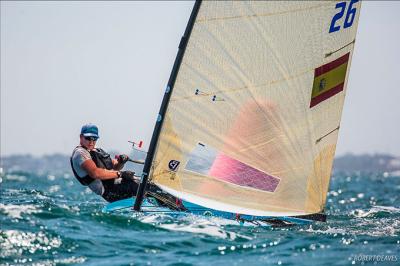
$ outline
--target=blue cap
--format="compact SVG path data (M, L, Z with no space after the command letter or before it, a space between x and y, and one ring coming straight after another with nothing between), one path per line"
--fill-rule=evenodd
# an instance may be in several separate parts
M81 129L81 134L86 137L94 137L99 138L98 131L98 127L96 125L92 124L85 124L87 125L83 125Z

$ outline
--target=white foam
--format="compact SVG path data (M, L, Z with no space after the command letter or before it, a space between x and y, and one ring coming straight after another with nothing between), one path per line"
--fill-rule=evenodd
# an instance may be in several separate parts
M319 230L321 229L315 230L313 229L311 225L309 228L305 230L304 231L308 232L324 234L335 235L341 234L339 235L345 235L347 234L346 230L339 228L331 228L329 225L328 228L325 230ZM302 231L303 231L303 230L299 230Z
M345 228L333 228L329 227L326 229L320 229L316 230L311 226L305 231L314 233L329 234L335 235L339 234L344 235L366 235L376 237L393 236L397 236L400 228L400 221L393 217L389 216L382 218L378 219L372 218L376 213L385 212L392 214L396 213L400 213L400 209L395 207L389 206L374 206L369 210L355 210L351 213L356 217L352 222L358 226L345 226Z
M221 238L226 239L228 238L232 240L236 239L236 233L231 233L225 232L219 228L214 226L214 227L207 225L208 226L203 225L204 227L190 225L167 224L159 226L162 228L174 231L180 231L192 233L203 234Z
M398 208L391 206L381 206L377 205L372 208L375 209L386 211L393 213L398 213L400 212L400 208Z
M38 210L35 205L17 205L7 204L7 205L0 203L0 210L2 210L10 217L16 219L20 219L22 218L22 214L29 214L40 213L41 211L42 210Z
M6 180L13 181L25 182L27 180L26 176L13 174L7 174L5 177Z
M153 214L149 215L143 215L139 217L139 220L144 223L149 223L161 228L173 231L187 232L189 233L202 234L225 239L229 239L233 240L239 237L247 239L252 241L252 238L247 236L242 235L235 232L226 230L223 226L228 225L235 225L239 226L239 223L237 221L215 217L203 217L195 215L189 214L179 216L179 218L173 217L166 214Z
M219 224L214 223L210 221L202 220L197 220L196 222L189 224L179 224L175 223L171 224L161 224L160 227L166 229L173 231L178 231L198 234L202 234L210 236L215 237L226 239L234 240L238 237L245 238L252 241L252 238L230 231L226 230Z
M400 213L400 209L392 206L373 206L370 210L366 211L362 210L356 210L352 212L353 215L359 218L363 218L373 216L373 214L375 214L379 212Z
M59 185L54 185L49 188L49 192L52 193L58 192L61 188Z
M51 238L52 237L47 237L45 233L40 231L35 233L31 232L27 232L15 230L6 230L2 232L3 236L3 240L1 244L2 254L3 256L22 255L23 251L27 251L32 254L39 250L41 251L45 251L60 247L61 245L61 239L57 237Z
M86 259L85 257L77 257L73 256L70 258L60 259L56 259L53 261L57 264L76 264L83 263L87 260Z

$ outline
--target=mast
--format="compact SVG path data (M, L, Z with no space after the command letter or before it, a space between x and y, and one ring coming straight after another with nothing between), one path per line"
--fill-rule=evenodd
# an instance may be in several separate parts
M161 130L164 119L164 116L167 110L169 102L176 79L186 48L192 30L201 4L201 0L197 0L194 5L186 28L184 34L181 39L178 52L175 60L165 92L154 129L149 148L146 158L141 178L141 182L138 189L134 206L134 211L140 211L141 206L148 180L150 170L153 160L155 151Z

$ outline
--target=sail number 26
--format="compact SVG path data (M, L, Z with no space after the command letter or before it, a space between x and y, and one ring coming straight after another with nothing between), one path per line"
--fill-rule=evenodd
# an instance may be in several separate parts
M336 4L335 9L340 9L340 10L337 14L336 13L332 19L330 26L329 33L335 32L340 30L341 26L339 25L335 25L338 20L342 18L345 12L346 6L348 2L344 1L346 2L340 2ZM347 28L352 26L356 14L357 8L352 6L360 0L351 0L349 4L343 26L343 28Z

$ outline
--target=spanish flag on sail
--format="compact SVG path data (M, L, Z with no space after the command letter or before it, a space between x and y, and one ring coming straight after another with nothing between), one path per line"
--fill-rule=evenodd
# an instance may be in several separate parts
M313 85L311 98L310 107L311 108L342 91L343 92L346 75L349 58L350 53L348 53L343 56L331 62L319 67L315 69L315 73Z

